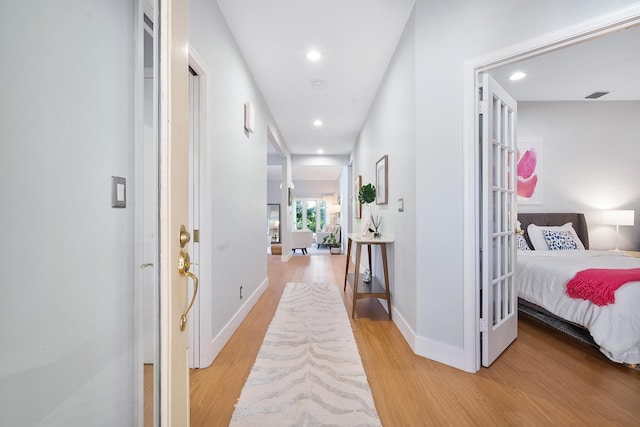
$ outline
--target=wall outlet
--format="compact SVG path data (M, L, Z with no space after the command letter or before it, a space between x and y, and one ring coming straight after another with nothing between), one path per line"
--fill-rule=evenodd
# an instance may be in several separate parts
M241 285L239 289L239 292L240 300L244 299L243 298L243 286Z

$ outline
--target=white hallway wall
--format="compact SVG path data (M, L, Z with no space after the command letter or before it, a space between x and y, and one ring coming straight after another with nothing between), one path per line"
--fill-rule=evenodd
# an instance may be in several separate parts
M588 215L591 249L611 249L615 247L616 235L614 226L605 226L597 223L601 218L601 211L605 209L634 209L636 213L635 227L620 227L620 238L619 245L621 249L640 250L640 168L637 163L640 158L640 144L638 138L640 134L640 102L635 101L617 102L600 101L592 102L519 102L518 107L518 129L520 137L539 137L543 139L542 157L543 191L543 203L539 205L519 205L519 212L557 212L578 211Z
M568 0L561 3L553 0L544 0L533 3L524 0L472 2L457 0L446 2L417 0L413 17L415 24L408 26L369 115L363 126L361 136L354 154L354 175L362 171L366 181L373 179L373 166L381 154L397 153L395 147L398 143L416 157L405 163L390 160L390 175L395 166L400 174L389 181L391 203L399 197L398 191L406 191L405 207L416 212L415 226L411 233L399 234L399 218L389 206L386 212L395 234L394 252L404 245L412 249L415 241L415 256L405 261L404 269L411 270L405 280L398 280L398 253L394 253L395 270L392 287L398 311L415 334L415 349L419 354L468 371L475 371L474 349L465 347L465 317L476 315L464 311L463 209L465 205L463 160L463 73L464 61L540 36L637 2L616 0L605 3L597 0ZM374 111L386 108L384 94L397 92L404 98L394 101L405 113L379 116ZM414 131L413 147L398 137L384 137L390 128L410 141ZM415 123L411 131L406 131L407 115L413 116ZM412 49L414 66L406 65L411 60L401 53ZM406 91L407 81L412 81L415 86L413 93ZM412 204L411 188L416 193ZM401 184L413 181L404 189ZM401 77L388 77L399 72Z
M416 180L415 141L416 137L414 59L414 20L412 14L396 51L360 133L354 149L353 162L353 179L362 175L362 186L371 183L376 186L376 164L384 154L388 156L388 204L374 207L384 219L381 225L381 233L396 240L393 244L388 245L387 254L390 273L390 290L392 294L392 304L409 325L415 325L416 321L416 268ZM363 206L361 219L351 217L353 233L361 232L370 215L368 208ZM373 250L375 260L374 271L377 277L383 277L380 249L374 245ZM398 212L398 198L404 198L405 212ZM362 261L364 268L366 262Z
M134 257L134 79L134 3L130 0L71 0L63 5L49 1L3 2L0 8L0 55L3 59L0 78L0 241L0 425L7 426L129 426L134 424ZM111 208L111 175L127 178L127 208Z
M268 280L265 247L267 188L267 128L269 127L276 138L280 137L269 110L239 50L215 1L205 0L191 0L190 5L190 42L204 62L208 72L206 102L207 117L204 156L203 214L201 218L201 248L209 257L201 261L203 287L210 286L209 297L201 302L201 308L208 332L205 341L205 366L212 361L233 331L239 320L237 316L249 296ZM255 133L247 137L243 128L244 102L252 102L255 109ZM243 286L244 299L240 299L239 286Z

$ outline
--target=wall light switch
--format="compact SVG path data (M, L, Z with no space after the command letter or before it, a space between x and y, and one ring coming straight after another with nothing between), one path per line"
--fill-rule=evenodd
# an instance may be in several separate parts
M122 177L118 177L112 176L112 208L126 208L126 179Z

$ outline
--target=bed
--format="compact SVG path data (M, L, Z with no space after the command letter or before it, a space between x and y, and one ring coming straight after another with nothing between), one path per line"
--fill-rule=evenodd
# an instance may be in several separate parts
M599 306L588 300L569 297L566 293L566 285L578 272L591 268L614 269L627 269L640 268L640 259L629 256L623 252L589 250L589 244L587 224L583 214L575 213L559 213L523 214L518 216L527 246L533 250L518 250L516 275L521 303L534 307L544 312L587 330L602 353L613 361L633 366L640 363L640 282L631 282L623 285L615 291L615 303ZM576 250L534 250L533 240L539 239L536 227L560 226L571 223L577 237L584 247ZM539 240L535 243L541 248Z

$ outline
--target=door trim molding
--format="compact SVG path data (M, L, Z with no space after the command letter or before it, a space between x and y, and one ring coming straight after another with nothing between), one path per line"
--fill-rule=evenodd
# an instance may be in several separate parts
M633 5L569 26L557 30L465 61L463 67L463 192L464 196L463 237L464 241L463 250L463 300L465 316L463 320L464 342L464 371L475 372L480 369L480 333L479 314L480 300L479 279L480 263L478 254L479 250L479 229L478 158L479 160L477 118L479 113L477 96L478 78L481 73L497 67L610 34L623 29L640 24L640 5Z
M212 199L203 195L212 194L209 181L205 179L206 173L206 152L205 147L207 124L207 81L209 72L205 62L192 44L189 44L188 64L195 71L198 77L198 144L198 159L199 201L199 227L201 236L211 236L211 223L210 216ZM209 359L210 351L207 347L211 337L211 307L207 308L203 301L211 301L212 287L212 247L205 241L199 243L199 259L193 261L199 263L198 270L200 281L199 294L194 305L191 317L192 323L191 329L194 333L192 338L194 342L193 351L199 352L195 357L195 368L201 368L209 366L213 359ZM201 260L207 260L204 264Z

